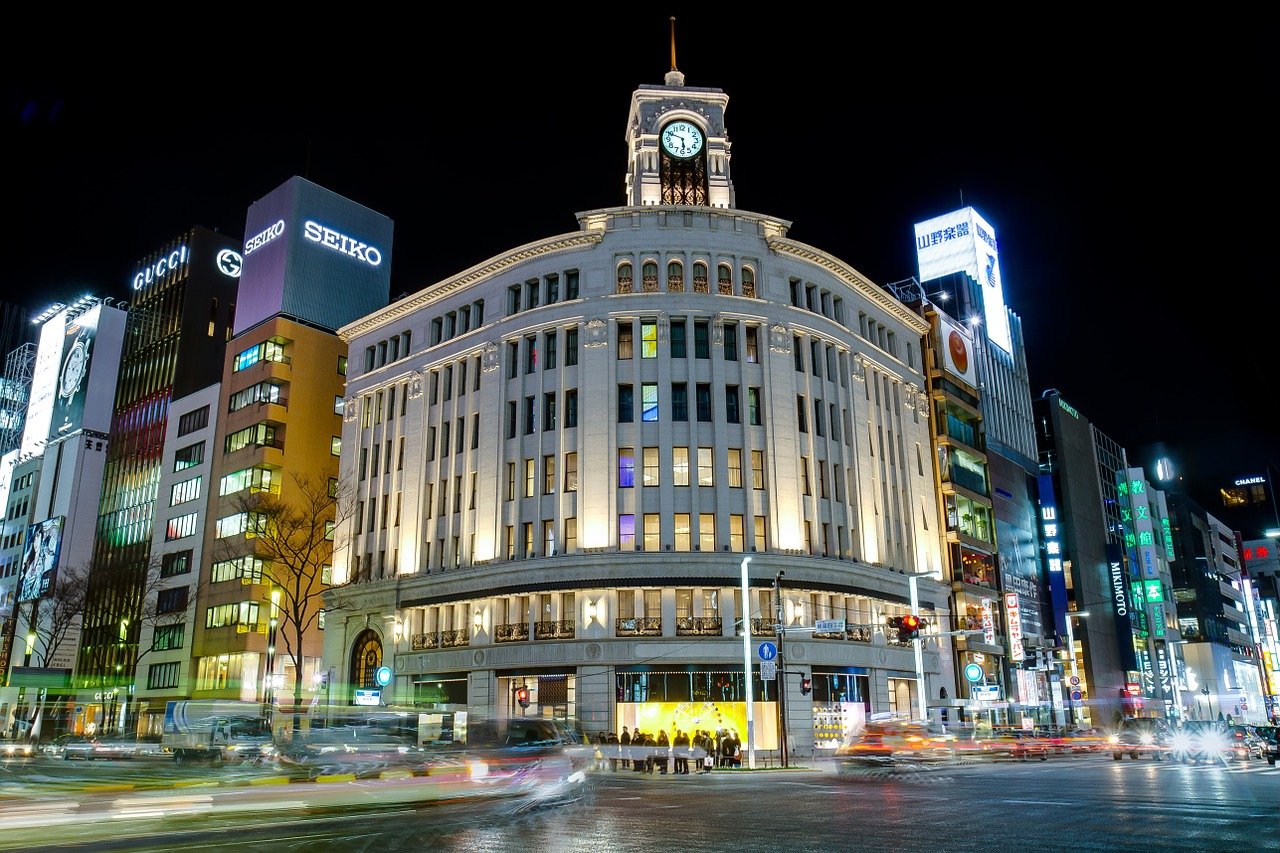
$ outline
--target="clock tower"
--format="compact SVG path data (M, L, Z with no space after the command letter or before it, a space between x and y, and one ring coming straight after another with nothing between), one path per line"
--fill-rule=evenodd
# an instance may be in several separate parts
M626 138L629 156L626 186L628 205L687 205L735 208L735 198L729 171L730 145L724 126L724 114L728 98L721 89L686 87L684 75L676 69L673 32L672 47L672 67L661 86L641 86L633 94L627 125Z

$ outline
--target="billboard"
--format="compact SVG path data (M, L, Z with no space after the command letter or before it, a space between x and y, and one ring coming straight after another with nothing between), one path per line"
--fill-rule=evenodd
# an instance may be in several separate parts
M246 217L241 276L234 326L236 336L280 312L334 330L387 306L389 296L393 222L387 217L296 175L250 207Z
M50 441L79 430L83 423L86 397L89 389L88 375L98 326L99 310L93 310L77 317L64 327L60 359L52 407L52 415L48 436Z
M1041 535L1055 634L1060 637L1066 637L1067 603L1062 542L1063 533L1057 511L1056 498L1052 474L1037 475Z
M22 560L18 583L19 589L17 601L21 603L38 599L46 593L54 583L60 553L64 516L57 516L32 525L28 529L27 541Z
M1108 581L1111 592L1112 604L1120 663L1120 668L1127 671L1133 671L1139 668L1132 641L1133 627L1130 615L1131 601L1129 586L1128 571L1124 564L1124 549L1119 543L1107 543L1106 548L1106 556L1108 567Z
M973 388L977 388L976 367L973 356L973 337L960 325L944 314L939 314L939 347L943 354L943 369Z
M49 435L64 340L63 332L66 314L65 310L58 313L41 327L21 447L22 456L38 455L42 452Z
M981 286L984 315L983 319L988 340L1012 355L1013 351L1000 271L998 246L994 230L971 206L914 225L920 282L925 282L962 271Z

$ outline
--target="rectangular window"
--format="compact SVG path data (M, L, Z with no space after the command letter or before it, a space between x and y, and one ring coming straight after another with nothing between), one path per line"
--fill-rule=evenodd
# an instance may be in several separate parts
M643 550L655 552L661 550L660 541L660 518L658 514L654 513L645 513L643 519L643 523L644 527L643 532Z
M686 324L684 320L670 322L670 352L672 358L686 358Z
M509 462L507 465L507 495L506 500L510 501L515 499L516 481L516 462Z
M451 451L451 444L450 440L452 424L448 421L444 421L441 425L440 430L440 454L442 458L448 456Z
M634 474L635 460L633 447L619 447L618 452L618 468L619 488L634 488Z
M203 462L205 442L198 442L178 449L175 454L174 472L199 465Z
M171 490L171 496L170 507L200 498L201 490L202 477L197 477L174 484Z
M201 408L181 415L179 419L178 432L179 437L184 436L192 432L207 426L209 418L209 406L205 406Z
M526 375L533 373L537 368L537 339L536 335L528 335L525 339L525 364L524 371Z
M748 423L751 425L761 425L761 389L756 387L748 387Z
M739 386L735 385L726 386L726 422L736 424L740 423L739 402Z
M371 476L378 477L380 466L380 454L381 444L374 444L370 453L370 457L372 464ZM362 464L364 457L364 451L362 451Z
M688 552L691 548L691 517L689 513L674 513L674 549L679 552Z
M337 457L341 456L342 441L341 436L331 436L331 455Z
M188 601L189 587L183 586L159 590L157 595L156 608L156 615L182 612L186 610Z
M557 365L557 332L553 331L544 333L544 370L556 369Z
M673 463L672 467L673 475L673 484L676 486L689 486L690 482L690 472L689 447L673 447Z
M632 514L623 514L618 516L619 549L622 551L635 551L635 516Z
M620 423L629 423L634 421L633 385L629 384L621 384L618 386L617 407L617 421Z
M652 359L657 357L657 326L656 322L650 322L642 321L641 326L641 359Z
M280 490L280 477L276 469L258 466L229 473L221 478L219 488L219 495L224 496L248 489L254 492L266 492L274 494L278 494Z
M559 299L559 276L552 274L544 277L546 295L545 304L555 304Z
M281 386L271 381L264 381L234 393L230 396L228 404L228 412L238 411L256 403L281 403ZM337 397L335 401L335 413L341 414L343 410L342 397Z
M695 358L700 359L709 359L709 323L705 321L696 321L694 326L695 334Z
M709 487L714 485L714 478L713 474L714 462L713 448L707 447L698 447L698 482L699 486L705 486Z
M752 450L750 454L752 473L752 489L764 489L764 476L763 451L757 450Z
M521 312L521 300L522 288L520 284L508 286L507 314L515 314Z
M800 457L800 471L802 490L802 494L807 495L812 494L810 482L809 469L809 461L807 457Z
M812 374L816 377L821 378L821 351L821 345L818 341L814 340L810 342L810 364Z
M740 552L744 551L744 517L740 514L730 514L730 550L736 552Z
M468 364L465 359L458 363L457 368L457 377L458 397L464 396L467 392L467 385L466 381ZM394 416L395 390L395 386L392 386L388 391L388 419Z
M699 550L706 552L715 550L715 517L713 513L701 513L699 516Z
M281 362L287 362L283 343L274 340L270 340L244 350L236 355L233 364L233 372L238 372L262 361Z
M507 374L508 378L517 378L519 369L519 344L515 341L507 341ZM436 402L433 394L432 399L432 403Z
M564 521L564 552L568 554L577 552L577 521L576 517L567 517Z
M813 402L813 421L815 433L818 437L825 437L824 414L824 410L823 401L816 398Z
M553 494L555 489L556 482L555 463L555 454L548 454L543 456L543 494Z
M542 536L543 556L556 556L556 550L553 520L542 520Z
M643 459L643 485L647 487L660 485L659 460L659 449L656 447L646 447L642 449Z
M633 325L631 321L619 321L618 326L618 334L617 357L620 360L628 360L633 358Z
M750 325L745 328L745 338L746 360L749 363L758 363L759 359L759 347L758 343L759 331L759 326Z
M728 460L727 458L728 484L730 488L742 488L742 451L738 448L731 448L727 450Z
M524 486L523 497L531 497L535 494L536 476L536 459L527 457L524 461Z
M195 534L197 530L197 521L198 513L192 513L171 519L167 523L165 541L172 541Z
M724 359L727 361L738 361L738 346L737 342L738 326L736 323L726 323L723 328L723 337Z
M514 438L516 434L518 418L518 404L514 401L508 401L506 405L506 439ZM428 455L428 461L434 457Z
M171 662L151 664L148 669L147 682L147 689L164 689L175 688L179 686L181 662L176 660Z
M576 366L578 363L578 330L576 326L565 331L566 346L565 358L566 366Z
M579 298L579 271L575 270L570 270L565 272L565 296L566 300L573 300Z
M808 433L807 418L807 410L805 398L797 394L796 403L797 424L799 432L804 433Z
M762 553L767 550L766 531L765 516L754 516L753 520L754 548Z
M260 422L227 435L224 441L224 453L232 453L249 446L266 447L277 447L276 426L265 422Z
M339 355L337 358L337 374L345 377L347 374L347 369L348 357L345 355Z
M471 440L470 445L471 449L478 449L479 443L480 415L476 412L472 417ZM400 444L399 455L399 468L403 469L404 443L403 435L399 440Z
M564 468L564 491L569 492L576 492L578 489L578 456L577 452L567 452L565 455Z
M152 651L174 650L183 648L185 629L185 623L158 625L154 629Z
M554 431L557 427L556 420L556 395L554 392L544 393L543 406L543 430L550 431Z
M688 414L687 384L682 382L672 384L672 419L676 422L688 422Z
M533 433L536 425L536 419L535 398L531 396L524 397L523 410L523 431L525 435L529 435Z
M179 551L162 555L160 575L163 578L178 576L190 572L192 567L193 550Z
M642 421L647 422L657 422L659 418L658 393L658 387L656 383L642 383Z
M711 396L710 383L696 383L696 396L697 418L698 422L712 422Z

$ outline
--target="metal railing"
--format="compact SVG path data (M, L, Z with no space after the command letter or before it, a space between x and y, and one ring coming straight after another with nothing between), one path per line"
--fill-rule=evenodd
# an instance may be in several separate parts
M465 629L456 629L441 632L440 645L443 648L469 646L469 632Z
M700 617L676 617L676 635L681 636L720 636L722 632L722 618L717 616L704 616Z
M495 642L506 642L523 641L529 639L529 632L528 623L512 623L500 624L495 626Z
M434 649L439 647L439 636L435 632L427 634L414 634L411 638L411 649L416 651Z
M571 620L561 620L557 621L540 621L535 623L534 637L539 640L548 639L569 639L575 637L575 622Z
M616 619L615 636L662 636L662 622L661 617L630 617Z

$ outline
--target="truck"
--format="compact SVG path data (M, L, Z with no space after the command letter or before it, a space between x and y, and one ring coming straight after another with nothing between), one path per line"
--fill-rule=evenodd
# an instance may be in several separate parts
M260 704L252 702L205 700L177 700L167 702L162 733L162 747L172 753L176 764L204 762L214 766L249 762L257 764L274 753L271 719Z

